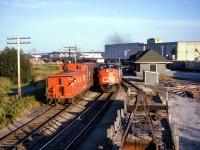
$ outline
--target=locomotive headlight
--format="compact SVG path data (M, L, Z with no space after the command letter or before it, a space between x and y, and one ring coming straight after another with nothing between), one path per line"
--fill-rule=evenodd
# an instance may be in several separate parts
M106 68L106 72L109 72L108 68L107 70Z

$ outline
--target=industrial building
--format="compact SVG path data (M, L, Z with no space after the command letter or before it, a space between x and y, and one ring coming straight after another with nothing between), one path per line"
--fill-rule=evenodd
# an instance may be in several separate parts
M106 59L109 60L107 59L113 60L111 59L120 60L124 60L128 59L130 55L136 53L140 51L144 51L146 48L144 43L125 43L121 44L111 44L105 45L105 59Z
M93 59L91 58L98 59L103 59L103 53L101 52L81 52L80 57L80 58L85 59Z
M105 59L121 59L125 60L129 58L129 56L140 51L143 51L148 49L152 49L154 50L162 56L166 58L171 60L184 61L200 61L200 41L196 42L182 42L184 41L178 42L169 42L163 43L162 38L151 38L147 40L147 43L129 43L115 44L111 44L105 45Z

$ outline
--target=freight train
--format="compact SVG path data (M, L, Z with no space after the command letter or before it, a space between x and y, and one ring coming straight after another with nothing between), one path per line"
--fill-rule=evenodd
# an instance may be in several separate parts
M99 85L101 86L101 90L104 92L113 92L117 90L120 86L122 74L121 72L121 68L119 64L105 64L100 66L99 65L99 70L98 75Z
M67 64L61 64L60 67L60 72L56 74L49 75L47 78L46 84L46 101L50 104L55 104L60 103L58 104L74 103L76 100L78 98L87 90L91 87L94 83L93 79L94 69L97 65L94 63L69 63Z

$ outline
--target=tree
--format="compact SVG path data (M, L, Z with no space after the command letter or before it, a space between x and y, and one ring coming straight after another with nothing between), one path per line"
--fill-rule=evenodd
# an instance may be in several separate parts
M8 77L13 83L17 83L17 50L13 48L9 49L11 48L6 47L3 51L0 52L0 76ZM21 80L24 84L25 83L30 79L31 79L31 64L27 56L21 50L20 57L21 62L20 60L21 69L20 67L21 75Z

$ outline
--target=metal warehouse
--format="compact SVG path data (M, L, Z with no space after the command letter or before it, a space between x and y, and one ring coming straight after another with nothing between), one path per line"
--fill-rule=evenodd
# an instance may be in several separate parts
M105 59L124 59L122 60L128 59L130 55L137 52L142 51L146 49L144 43L125 43L121 44L113 44L105 45Z
M105 58L108 59L121 59L125 60L131 55L137 52L142 51L149 49L153 49L154 50L161 55L171 60L186 61L200 61L200 41L196 42L192 41L188 42L184 41L178 42L168 42L164 43L162 42L162 38L151 38L147 40L147 43L129 43L115 44L111 44L105 45Z

